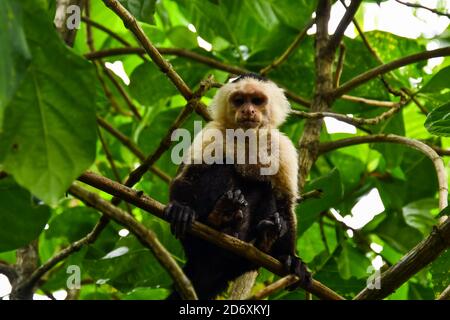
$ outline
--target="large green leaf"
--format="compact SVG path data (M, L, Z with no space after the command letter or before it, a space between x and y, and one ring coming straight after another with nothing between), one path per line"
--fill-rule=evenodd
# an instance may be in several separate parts
M412 227L422 232L423 235L427 235L430 233L431 229L436 223L436 221L431 213L432 210L437 208L439 206L436 199L425 198L408 204L403 208L403 215L407 224Z
M0 2L0 44L2 55L0 62L0 128L1 130L2 116L4 108L22 80L25 74L30 58L30 54L22 25L22 12L19 4L13 0L4 0Z
M436 73L420 90L421 93L439 93L444 90L449 90L450 74L450 66L447 66Z
M338 203L342 196L342 189L340 175L338 169L333 169L328 173L308 183L305 189L306 192L317 189L322 191L322 196L318 199L309 199L300 203L297 207L297 214L299 222L298 229L298 234L301 235L311 226L320 214L320 213Z
M156 0L119 0L124 7L128 9L128 10L137 20L149 23L154 23L154 17Z
M0 133L0 159L6 171L12 174L17 182L47 203L54 203L62 196L69 186L94 160L96 139L95 94L93 83L95 76L93 67L85 60L77 56L66 47L54 29L52 19L31 0L21 2L24 9L23 24L32 59L26 70L23 81L6 107L4 114L3 129Z
M347 242L343 242L342 246L342 250L337 260L337 266L340 274L343 279L349 279L353 277L360 279L367 278L367 270L370 265L370 260L361 252L352 246Z
M430 270L432 275L433 283L434 290L436 295L438 295L449 285L450 273L450 250L447 249L442 255L431 264Z
M429 113L425 122L425 126L427 130L431 133L435 135L442 136L450 136L450 103L447 103L439 107L438 107Z
M47 222L50 216L50 208L42 204L38 204L29 192L19 186L10 177L0 180L0 252L19 248L27 244L31 241L37 238Z

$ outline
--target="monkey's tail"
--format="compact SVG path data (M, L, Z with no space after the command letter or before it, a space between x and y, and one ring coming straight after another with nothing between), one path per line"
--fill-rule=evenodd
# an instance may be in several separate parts
M258 272L257 270L252 270L243 274L237 278L235 280L233 283L230 296L229 299L232 300L243 300L249 297L252 288L255 282Z

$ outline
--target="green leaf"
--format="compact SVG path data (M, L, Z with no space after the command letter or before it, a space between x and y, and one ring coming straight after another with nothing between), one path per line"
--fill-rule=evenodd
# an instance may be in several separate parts
M446 136L446 137L450 136L450 103L447 103L436 108L429 113L425 122L425 126L428 131L432 134L440 136Z
M167 98L177 93L176 89L167 77L151 62L146 62L137 67L130 76L130 90L134 98L144 105L151 106L153 105L163 98Z
M2 116L4 108L14 93L24 76L30 60L30 54L22 25L22 11L17 1L11 0L4 0L0 2L0 28L0 46L2 49L2 57L0 60L0 128L1 130Z
M50 216L50 208L45 205L36 203L31 194L26 190L17 185L11 177L0 180L0 252L6 251L19 248L27 244L31 241L37 238L47 222Z
M444 90L449 90L450 74L450 66L447 66L436 73L419 91L419 92L424 93L439 93Z
M343 279L349 279L352 277L359 279L368 278L367 270L370 265L370 260L366 258L364 254L359 251L346 242L342 242L342 250L337 260L337 266L340 274Z
M118 0L137 20L145 22L152 24L154 23L154 19L153 14L154 16L155 10L156 0Z
M403 215L407 224L412 227L420 231L424 235L428 235L433 227L436 223L436 221L431 213L432 210L437 208L438 204L436 199L426 198L428 199L423 199L410 203L403 208Z
M342 189L340 175L338 169L333 169L328 173L318 178L307 184L305 191L306 192L317 189L322 191L322 196L318 199L309 199L299 204L296 210L299 222L298 231L299 236L305 232L314 222L320 214L321 212L330 208L334 205L338 203L342 196Z
M190 31L187 27L181 26L177 26L168 31L167 35L171 42L175 47L182 48L186 48L188 49L198 47L197 38L196 34Z
M158 288L144 288L140 287L142 288L137 288L123 296L122 297L123 300L163 300L169 295L170 291L166 289Z
M94 103L95 93L93 82L95 75L92 65L69 50L61 40L54 28L52 19L31 0L22 1L24 28L32 59L21 84L5 109L3 129L0 133L0 160L3 164L4 170L13 175L16 181L47 203L55 203L64 193L70 185L82 172L88 168L95 158L96 130L96 123Z
M431 265L430 271L432 275L433 289L437 297L449 284L448 280L450 279L450 250L447 249L439 258L434 261Z

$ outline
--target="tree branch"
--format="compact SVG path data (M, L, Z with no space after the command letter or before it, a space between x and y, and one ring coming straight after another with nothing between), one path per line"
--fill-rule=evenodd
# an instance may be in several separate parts
M411 250L397 263L384 272L381 276L381 287L377 290L371 290L366 288L359 293L355 298L357 300L366 300L383 299L393 292L414 275L440 256L450 245L450 219L446 219L444 223L434 227L432 233Z
M421 152L429 158L433 162L437 175L439 187L439 207L442 211L448 204L448 184L446 172L443 161L442 160L433 148L420 141L404 137L391 134L379 134L373 135L361 136L338 140L330 142L326 142L320 145L320 153L322 154L336 149L359 144L379 142L392 143L396 143L408 146Z
M90 25L104 32L122 44L126 47L131 47L131 44L126 40L120 36L116 33L104 26L92 20L88 17L84 16L80 19L88 25ZM144 49L143 52L141 53L145 53Z
M346 29L351 22L362 1L363 0L352 0L338 26L334 34L330 38L329 42L325 50L329 52L334 54L342 40Z
M7 263L0 262L0 274L4 274L8 279L10 282L11 283L12 283L17 279L18 275L16 270L15 270L14 266L6 264Z
M69 28L67 25L68 12L67 10L69 7L74 5L80 8L80 13L82 9L83 0L56 0L56 11L54 19L54 23L61 37L68 46L72 48L78 29L76 28Z
M198 222L194 222L189 232L196 236L219 246L264 267L273 273L284 276L285 272L283 265L277 260L270 256L260 251L253 246L236 238L226 235ZM122 199L162 219L167 220L163 213L164 205L153 199L137 191L91 172L87 172L79 177L79 180L91 186ZM333 291L317 281L314 280L310 288L304 288L322 299L328 299L339 300L343 298Z
M445 16L448 18L450 18L450 14L449 13L445 13L435 9L424 6L419 3L410 3L398 0L394 0L398 3L409 7L416 8L424 9L441 16Z
M437 299L438 300L450 300L450 284L439 296Z
M336 99L345 93L370 80L376 77L401 67L421 61L437 57L446 56L450 56L450 46L434 50L421 52L404 57L374 68L353 78L334 90L333 94Z
M280 291L293 284L296 282L296 277L293 275L288 275L286 276L281 278L262 289L249 298L249 300L261 300L275 293Z
M396 107L392 108L376 117L372 118L365 118L351 117L341 114L330 112L306 112L298 110L292 110L291 114L301 118L312 119L320 119L325 117L329 117L334 118L338 120L355 126L366 125L376 125L394 115L402 108L400 104Z
M342 43L341 42L339 55L333 82L333 87L335 88L339 86L339 84L343 69L345 57L346 48L344 44Z
M119 131L113 127L105 120L97 115L97 121L100 126L107 131L116 138L127 148L135 155L138 157L141 162L145 162L146 156L133 141ZM172 180L170 176L163 172L159 169L152 165L146 170L150 170L164 181L168 183Z
M70 193L82 201L87 205L95 208L111 219L119 223L124 226L137 237L141 243L150 249L156 258L171 276L184 299L196 300L197 296L191 283L170 253L159 241L157 237L154 233L125 212L97 195L73 184L69 190Z
M330 16L331 5L329 0L319 0L316 12L316 23L317 29L315 45L315 68L316 76L314 93L314 97L310 108L312 112L321 112L328 111L333 100L329 98L333 88L332 77L332 66L334 53L326 49L329 42L328 33L328 23ZM320 133L323 121L321 117L320 119L307 119L304 130L299 142L299 189L301 193L304 186L310 170L313 164L317 158L319 149Z
M80 250L84 246L93 243L108 224L109 220L106 216L102 216L95 226L91 232L84 237L73 243L64 249L59 252L51 258L45 263L35 270L27 280L20 285L25 288L35 286L40 279L51 269L57 264L65 259L72 254Z
M269 65L264 68L260 70L260 74L264 76L271 71L287 60L290 55L296 50L298 46L303 40L307 34L307 31L314 25L315 19L311 19L300 32L296 37L294 40L286 50L277 58Z

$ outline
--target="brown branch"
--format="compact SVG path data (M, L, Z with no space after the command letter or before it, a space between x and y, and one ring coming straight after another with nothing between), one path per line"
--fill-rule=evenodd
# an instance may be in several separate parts
M14 266L1 262L0 263L0 274L4 274L8 279L10 282L11 283L15 281L17 279L18 275L16 270L15 270Z
M297 281L295 276L293 275L288 275L282 278L281 278L262 289L249 298L249 300L261 300L275 293L280 291L293 284Z
M374 68L363 73L348 81L336 89L334 90L333 94L335 98L339 97L345 93L370 80L376 77L401 67L421 61L437 57L446 56L450 56L450 46L434 50L421 52L404 57L382 65Z
M370 99L359 97L347 95L342 95L340 98L344 100L359 103L365 104L377 107L392 108L397 106L398 104L397 102L387 101L383 101Z
M333 87L335 88L339 86L339 84L343 69L345 57L346 48L344 44L342 43L341 42L338 60L336 69L333 81Z
M94 242L105 228L108 224L109 220L106 216L102 216L97 223L91 232L84 237L75 242L71 244L67 247L59 252L35 270L32 274L27 280L20 285L25 288L35 286L40 279L51 269L59 263L68 257L72 254L80 250L83 246L88 245Z
M102 25L92 20L87 16L83 16L85 17L81 17L81 20L86 23L86 24L94 27L104 32L122 44L127 47L131 47L131 44L126 40L113 31Z
M318 189L315 189L313 190L300 195L299 200L298 198L298 203L300 203L313 198L318 199L322 197L323 191Z
M450 284L439 296L437 299L438 300L450 300Z
M194 222L190 231L190 233L238 255L248 259L253 262L264 267L270 271L281 276L286 275L283 265L279 261L268 255L260 251L253 246L236 238L230 236L217 231L199 222ZM79 180L93 187L120 198L162 219L166 220L164 213L164 205L157 201L137 191L91 172L87 172L79 177ZM314 280L310 288L303 288L309 291L321 299L327 299L340 300L343 298L333 291L317 281Z
M183 298L191 300L196 300L197 296L191 283L180 267L171 255L171 254L160 242L154 233L125 212L97 195L73 184L68 191L87 205L92 207L98 210L111 219L126 227L129 231L135 235L142 244L149 248L156 258L173 279Z
M376 117L372 118L364 118L352 117L341 114L330 112L306 112L298 110L292 110L291 114L301 118L312 119L320 119L326 117L330 117L338 120L355 126L366 125L376 125L394 115L401 109L401 104L398 107L392 108Z
M167 61L163 57L157 49L152 43L136 20L118 0L103 0L104 4L108 7L120 17L124 23L125 27L131 31L136 37L152 60L171 81L186 100L190 100L194 94L184 81Z
M146 156L133 141L122 133L109 124L106 120L98 116L97 115L97 120L98 124L116 138L127 148L135 155L138 157L141 162L145 162ZM166 174L154 166L150 166L147 170L151 170L154 173L165 182L170 183L171 177Z
M131 187L135 185L155 162L161 157L163 153L169 149L172 143L171 138L173 132L180 127L192 112L196 108L193 106L197 105L200 99L210 88L213 81L212 77L208 77L204 82L203 80L199 88L195 93L193 97L187 104L180 113L166 134L161 141L159 145L155 151L147 157L141 158L142 164L130 173L125 183L126 186ZM113 200L113 204L117 205L120 201L120 199L116 198Z
M414 275L440 256L450 245L450 219L448 219L443 223L434 227L432 233L401 258L399 262L388 269L381 275L380 289L376 290L372 290L365 288L354 298L358 300L366 300L383 299L392 293Z
M239 75L250 72L249 70L239 67L232 66L221 62L217 60L185 49L173 48L158 48L158 50L161 54L168 55L173 55L186 58L203 64L211 67L215 69L220 70L234 74ZM85 54L86 59L95 60L117 55L134 54L145 53L145 50L141 48L114 48ZM345 100L376 106L385 107L392 107L394 103L386 101L381 101L347 95L343 95L341 98ZM311 103L310 101L290 91L285 89L286 96L291 100L303 106L310 107Z
M429 11L433 13L441 16L445 16L448 18L450 18L450 13L445 13L435 9L424 6L418 3L410 3L398 0L394 0L400 4L410 7L415 8L424 9Z
M363 0L352 0L350 5L347 7L346 11L333 35L331 36L328 44L325 50L331 53L335 52L340 44L344 35L345 31L355 15L362 1Z
M333 89L332 76L332 66L334 53L326 49L329 42L328 29L328 24L330 16L331 5L330 0L319 0L316 11L316 23L317 29L315 43L315 70L316 76L314 90L314 96L310 110L313 112L327 112L331 106L332 101L329 96ZM304 186L310 170L318 155L320 136L323 121L321 117L320 119L307 119L304 130L299 142L299 189L301 193Z
M307 35L307 31L312 27L315 21L315 19L311 19L300 32L296 37L294 40L286 50L277 58L269 65L260 70L260 74L264 76L271 71L287 60L290 55L296 50L298 46L303 40L306 36Z
M320 153L322 154L336 149L359 144L379 142L394 143L405 145L415 149L421 152L429 158L433 162L437 175L439 187L439 207L441 210L448 205L448 185L445 167L442 160L436 152L431 147L420 141L392 134L378 134L374 135L360 136L323 143L320 146Z

